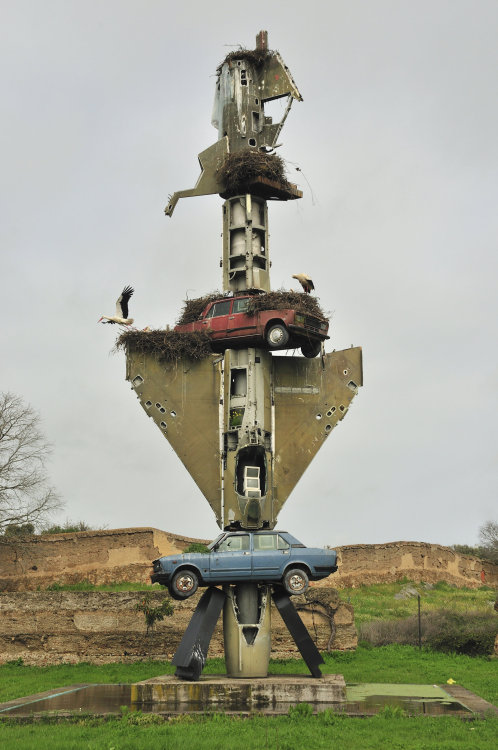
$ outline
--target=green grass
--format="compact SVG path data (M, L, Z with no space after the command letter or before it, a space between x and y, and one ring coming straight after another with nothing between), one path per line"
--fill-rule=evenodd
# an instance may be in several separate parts
M158 584L151 584L131 582L112 583L106 584L96 585L86 580L73 584L64 584L54 583L46 587L45 591L105 591L112 592L135 591L165 590Z
M273 717L255 716L248 720L218 714L194 717L189 715L166 721L153 714L127 713L107 721L85 716L73 723L40 723L23 725L12 722L0 723L0 746L8 750L113 750L178 750L190 747L200 750L261 750L265 748L295 750L310 747L316 750L342 745L350 749L373 750L488 750L494 746L498 732L498 717L467 722L451 717L406 717L396 711L387 711L369 720L337 716L329 712L309 717L304 712L294 711L291 716ZM450 678L493 703L498 703L497 662L490 659L437 653L398 645L375 648L359 647L356 652L326 654L324 672L344 674L346 682L379 682L441 684ZM15 664L0 665L0 701L80 682L103 683L133 682L174 671L171 664L162 662L141 662L133 664L90 665L86 664L31 667ZM302 660L271 661L269 672L285 674L308 673ZM223 659L210 659L203 673L223 673Z
M410 718L388 712L367 720L356 718L338 717L328 711L316 716L255 717L250 720L218 714L195 718L184 716L175 721L165 721L154 715L128 715L107 721L83 719L76 723L21 725L10 723L0 727L0 742L5 750L117 750L184 750L189 747L198 750L262 750L268 748L278 750L327 749L340 746L353 750L374 750L387 748L394 750L488 750L495 745L498 728L497 718L465 722L455 718L437 717L424 717Z
M425 590L423 585L404 581L405 582L387 583L341 589L339 593L342 600L353 605L355 613L355 622L357 626L364 622L381 619L395 619L407 617L417 613L418 603L416 596L398 601L394 598L408 582L421 594L421 610L448 609L456 611L478 610L491 611L496 597L496 591L489 587L482 587L478 589L456 588L444 582L439 582L431 589Z
M347 683L366 682L443 684L450 678L494 704L498 705L497 660L461 655L437 653L408 646L391 645L377 648L360 647L354 652L339 652L324 655L325 661L324 673L342 673ZM168 662L149 661L130 664L117 663L105 665L80 664L33 667L15 664L0 665L0 702L76 683L130 683L160 675L174 672L174 667ZM270 674L308 674L307 668L302 660L272 661L270 665ZM223 659L209 659L203 674L225 673Z

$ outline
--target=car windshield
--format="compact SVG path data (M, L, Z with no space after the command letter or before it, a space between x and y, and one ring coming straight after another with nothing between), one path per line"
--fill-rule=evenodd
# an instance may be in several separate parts
M208 548L211 552L213 549L216 545L225 535L224 533L223 533L219 535L208 545Z

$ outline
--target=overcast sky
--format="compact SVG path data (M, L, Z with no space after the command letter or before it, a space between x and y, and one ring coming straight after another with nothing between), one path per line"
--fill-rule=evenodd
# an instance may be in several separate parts
M217 64L237 45L253 48L257 31L268 28L270 48L280 50L305 100L294 104L280 138L290 177L305 191L302 201L270 204L272 286L296 288L291 274L304 270L314 278L322 308L333 313L328 350L363 346L364 384L343 422L337 426L287 501L278 523L308 544L376 543L409 539L444 544L477 542L479 525L497 516L497 261L498 5L496 0L366 0L211 2L145 0L2 0L0 38L1 130L0 211L2 316L0 389L19 394L41 414L43 429L55 448L49 472L67 507L57 520L83 520L96 527L152 526L190 536L214 537L218 531L212 511L172 449L144 413L126 381L124 354L111 355L116 327L96 325L101 314L113 314L115 300L125 283L136 287L130 310L140 328L174 323L186 295L196 297L221 286L221 199L217 196L181 200L171 220L162 214L169 193L193 186L199 174L197 155L217 139L210 120Z

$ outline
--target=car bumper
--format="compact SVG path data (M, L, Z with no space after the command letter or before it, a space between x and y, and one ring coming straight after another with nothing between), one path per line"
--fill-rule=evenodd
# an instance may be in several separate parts
M159 583L159 584L167 586L169 583L170 577L168 574L162 573L153 573L150 577L152 583Z
M327 335L320 332L315 329L310 329L303 326L298 326L293 324L289 324L288 328L294 335L298 335L303 338L321 341L330 339L330 336Z

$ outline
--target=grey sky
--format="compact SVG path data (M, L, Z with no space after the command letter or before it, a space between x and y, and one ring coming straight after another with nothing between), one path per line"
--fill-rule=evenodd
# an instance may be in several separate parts
M50 476L66 501L65 517L113 527L149 525L193 536L213 537L217 531L212 511L170 447L143 413L124 379L124 355L109 355L117 331L96 324L101 314L109 314L124 283L136 287L130 310L138 327L173 324L184 299L221 287L221 200L218 196L180 201L172 220L162 214L169 192L193 186L198 176L197 154L218 138L210 122L216 66L234 45L253 47L258 29L268 28L270 47L280 50L305 99L294 104L281 137L291 179L300 183L306 197L290 204L270 204L272 287L293 287L292 273L304 271L314 277L322 306L333 313L329 349L363 345L365 385L292 494L278 522L309 545L416 540L446 544L476 542L479 524L496 516L497 452L497 135L498 4L487 0L259 2L248 4L117 0L2 0L0 39L1 123L0 235L3 307L1 389L18 393L42 414L44 430L55 447Z

